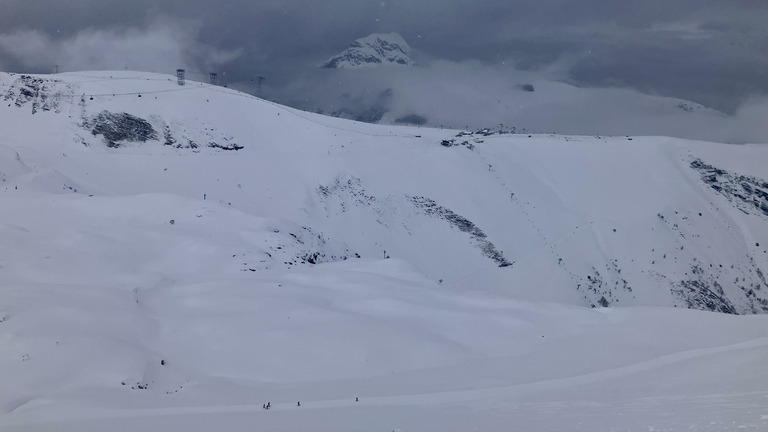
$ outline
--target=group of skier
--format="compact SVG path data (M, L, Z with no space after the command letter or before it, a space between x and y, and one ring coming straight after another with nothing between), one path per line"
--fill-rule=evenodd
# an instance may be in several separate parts
M262 405L263 410L264 409L267 410L271 408L271 402L268 402ZM301 402L299 401L297 401L297 407L301 407ZM355 402L358 402L360 398L356 397L355 397Z

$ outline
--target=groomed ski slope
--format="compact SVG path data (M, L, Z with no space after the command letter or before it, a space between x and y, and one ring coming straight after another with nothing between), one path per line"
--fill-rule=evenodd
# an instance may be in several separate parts
M272 430L279 431L501 431L516 430L665 431L768 430L768 321L764 314L741 316L685 309L685 300L669 289L698 263L704 281L719 280L732 306L750 314L751 301L731 279L759 280L755 270L768 268L766 218L753 208L713 190L690 165L695 159L742 176L768 179L766 146L733 146L655 137L587 137L504 135L455 137L459 131L373 126L299 112L229 90L190 82L181 88L168 76L125 72L58 74L48 90L57 104L31 114L33 100L17 106L15 98L0 106L0 170L4 178L0 191L0 428L4 431ZM158 138L109 148L88 122L104 110L145 118L159 133ZM597 268L603 288L578 289ZM2 89L11 89L18 76L0 75ZM610 297L610 308L590 307L602 296ZM209 143L243 146L239 151L207 147ZM488 242L510 265L499 267L499 255L488 254ZM485 235L457 227L466 220ZM166 125L176 145L163 145Z

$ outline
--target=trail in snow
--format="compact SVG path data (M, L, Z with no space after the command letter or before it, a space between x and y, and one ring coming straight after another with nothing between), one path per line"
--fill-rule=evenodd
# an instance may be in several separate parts
M578 387L628 376L691 360L714 355L768 347L768 336L730 345L684 351L638 363L607 370L593 372L577 376L498 387L391 396L365 396L359 401L355 401L354 395L344 399L322 400L301 400L301 407L297 407L295 401L273 401L270 410L263 409L262 405L196 406L123 410L112 410L96 409L91 412L83 412L72 415L60 415L53 419L25 419L17 423L13 421L11 411L6 426L15 426L103 419L120 419L155 416L173 416L242 413L250 413L300 410L304 411L348 407L444 405L468 404L479 407L490 403L508 400L510 396L519 397L523 393L545 392L568 387ZM637 399L632 404L640 406L654 406L663 405L664 401L686 399L689 404L699 406L703 404L711 408L731 406L728 402L722 402L722 398L754 398L756 407L763 406L758 403L761 398L768 398L768 388L763 391L731 394L709 394L693 396L670 396ZM530 404L540 410L548 411L559 403Z

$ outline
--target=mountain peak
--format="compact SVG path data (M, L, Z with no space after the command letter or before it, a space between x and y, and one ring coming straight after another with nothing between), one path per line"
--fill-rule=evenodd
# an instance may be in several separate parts
M397 65L406 66L412 64L412 62L408 55L410 48L406 41L397 33L380 34L375 33L366 37L355 40L351 43L349 48L337 55L332 57L322 64L322 67L329 68L359 68L374 67L386 65Z

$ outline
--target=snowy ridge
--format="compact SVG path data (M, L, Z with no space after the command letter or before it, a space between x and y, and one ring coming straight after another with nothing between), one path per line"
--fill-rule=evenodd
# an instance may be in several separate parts
M530 430L568 430L578 423L585 430L735 430L768 428L763 375L767 347L768 216L762 211L766 192L768 147L760 145L736 146L657 137L591 137L460 131L369 125L293 110L227 89L191 82L179 87L173 76L127 72L94 72L49 76L0 75L0 130L0 192L4 201L0 222L0 427L4 431L181 429L201 432L225 424L232 430L507 430L511 423Z
M271 175L216 162L197 174L197 196L226 197L223 201L248 214L284 219L324 238L316 250L294 250L289 255L311 257L400 257L414 264L430 277L465 289L487 277L503 282L524 298L565 301L586 306L633 305L678 306L740 314L768 312L766 228L766 173L762 168L748 175L711 165L699 149L715 149L716 160L731 159L738 163L765 157L763 146L734 147L656 138L599 138L517 135L486 130L459 133L405 128L371 127L270 106L235 92L196 83L180 86L158 74L138 80L111 78L81 81L62 75L63 79L10 77L8 115L18 116L20 124L36 124L20 133L27 142L56 122L70 124L62 142L77 152L72 157L100 158L98 148L134 149L161 162L175 160L174 151L212 149L237 151L234 159L245 168L259 159L272 165ZM56 164L46 168L64 180L60 190L95 190L84 178L87 164L65 169ZM194 175L183 166L180 173L150 182L172 193L185 192L172 184ZM119 83L137 87L132 92L89 88ZM49 118L40 118L41 100L59 110ZM270 201L280 196L284 209L261 206L267 193ZM543 286L529 286L543 270L552 278ZM21 154L5 171L25 162L24 148L8 149ZM344 252L322 250L325 240L338 243ZM31 83L37 86L33 97L18 97ZM237 177L236 186L220 186L221 177ZM184 108L193 99L202 106L194 112ZM240 106L238 114L225 108L233 102ZM151 193L154 187L137 187L134 192ZM33 183L58 182L50 175ZM99 180L99 187L125 187ZM284 177L296 186L285 186ZM744 236L756 240L745 244Z
M389 33L387 34L373 34L353 41L348 49L324 62L321 67L334 69L339 68L349 68L354 69L393 65L406 66L413 64L408 56L410 48L404 39L397 33Z

